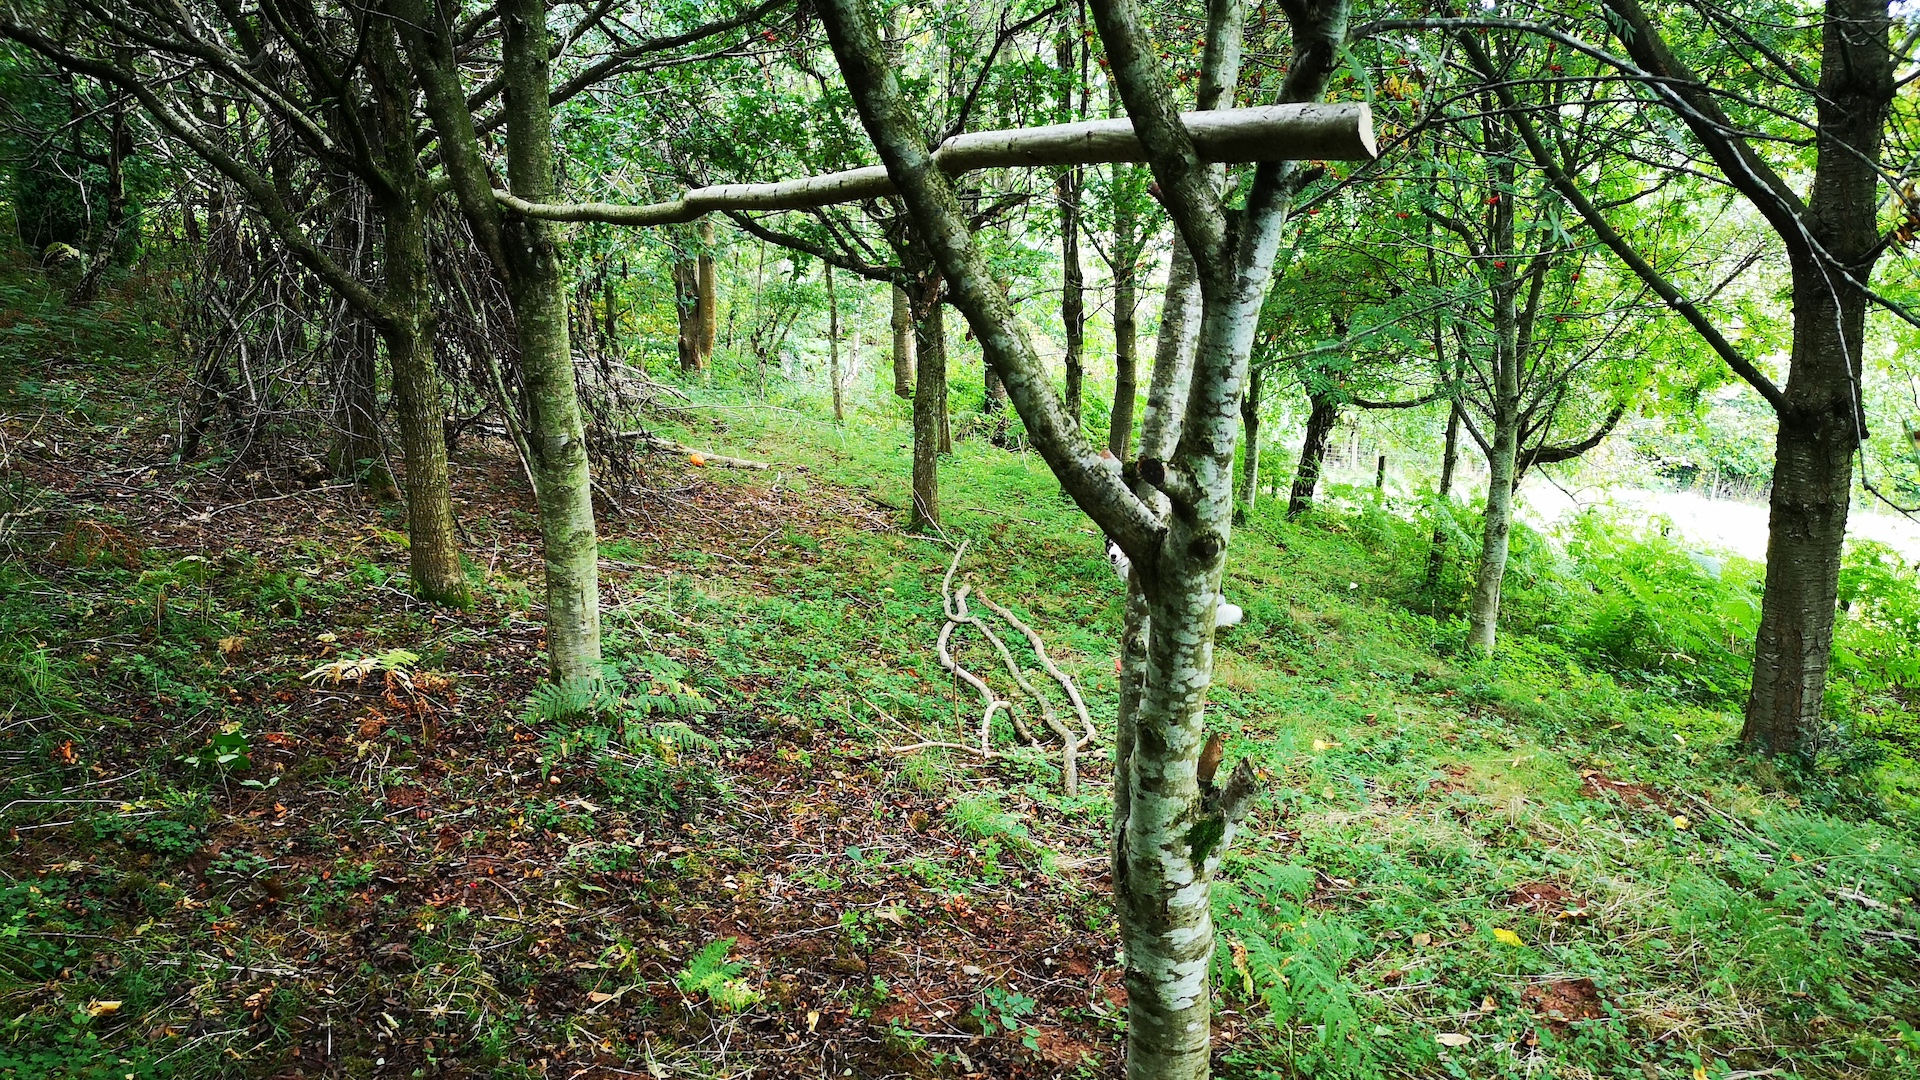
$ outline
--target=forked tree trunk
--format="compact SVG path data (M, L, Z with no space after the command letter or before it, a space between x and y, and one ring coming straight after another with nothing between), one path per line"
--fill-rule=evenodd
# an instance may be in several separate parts
M569 341L564 271L555 226L532 218L512 221L505 249L513 263L509 279L530 418L528 435L537 489L547 586L550 671L556 679L599 677L601 656L598 596L598 549L587 448ZM521 198L542 202L552 197L554 168L548 88L549 47L545 0L503 0L502 13L506 80L508 172L512 190Z
M938 532L940 528L938 461L947 427L947 393L945 363L944 306L937 297L923 302L924 310L916 311L912 324L916 362L916 379L913 396L913 431L910 530L918 532Z
M892 313L890 322L892 333L892 364L894 376L894 392L898 397L910 399L914 394L915 378L914 329L911 300L905 290L897 286L892 289Z
M1301 452L1290 492L1287 513L1288 518L1296 518L1311 508L1330 445L1330 440L1339 418L1338 395L1329 391L1310 395L1310 411L1305 430Z

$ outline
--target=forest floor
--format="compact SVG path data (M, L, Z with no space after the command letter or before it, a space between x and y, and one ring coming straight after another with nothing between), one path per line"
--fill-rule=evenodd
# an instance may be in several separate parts
M544 713L528 704L543 671L535 522L510 457L481 442L455 454L456 504L478 600L470 611L436 610L408 597L400 510L268 470L167 464L170 384L105 359L76 359L0 388L6 550L0 592L0 1077L1006 1077L1116 1074L1124 1003L1104 863L1109 777L1096 753L1069 797L1051 755L1006 746L992 762L915 742L965 740L979 708L934 657L949 544L900 531L906 430L899 416L867 414L845 429L804 411L735 402L673 429L688 444L776 463L767 472L720 470L653 455L602 521L607 640L626 695L619 716ZM1365 507L1293 523L1262 515L1237 535L1227 591L1248 619L1222 636L1209 723L1259 766L1266 790L1217 887L1217 1070L1222 1076L1911 1077L1920 1057L1920 835L1910 761L1884 765L1870 784L1781 774L1731 753L1732 711L1587 666L1521 633L1492 664L1453 656L1458 627L1409 606L1401 526ZM1093 532L1035 458L964 442L943 477L950 538L972 541L961 572L1037 627L1110 730L1120 592Z

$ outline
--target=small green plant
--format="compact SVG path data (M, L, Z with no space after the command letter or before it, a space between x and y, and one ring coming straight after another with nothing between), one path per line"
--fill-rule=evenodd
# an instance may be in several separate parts
M230 722L212 735L204 746L179 756L178 760L198 768L214 768L231 771L244 771L251 768L251 743L240 722Z
M760 994L742 977L747 969L746 963L727 959L736 939L728 938L714 941L701 949L676 976L675 981L682 993L691 996L703 995L723 1012L738 1012L751 1007L760 1000Z
M1029 996L997 986L989 986L983 992L982 999L972 1008L972 1016L979 1022L982 1034L990 1036L1002 1032L1020 1037L1023 1044L1030 1049L1038 1049L1037 1035L1027 1024L1025 1018L1033 1014L1037 1007L1037 1002Z

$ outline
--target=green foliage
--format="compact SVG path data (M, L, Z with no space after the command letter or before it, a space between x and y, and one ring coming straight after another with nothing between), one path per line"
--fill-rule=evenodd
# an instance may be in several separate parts
M694 955L675 977L675 983L682 993L692 996L704 996L723 1012L737 1012L750 1008L760 1000L760 993L743 977L749 966L743 962L727 960L736 939L728 938L711 942Z

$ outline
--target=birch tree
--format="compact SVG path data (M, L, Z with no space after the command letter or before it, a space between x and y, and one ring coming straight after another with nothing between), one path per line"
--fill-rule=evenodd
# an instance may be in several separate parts
M1132 562L1116 750L1113 872L1127 967L1129 1075L1140 1078L1199 1077L1210 1070L1210 882L1254 792L1253 770L1242 760L1221 784L1200 775L1204 701L1210 679L1213 617L1231 526L1231 472L1238 406L1254 329L1291 193L1292 164L1269 161L1256 167L1243 206L1226 206L1216 171L1203 163L1175 106L1171 84L1131 0L1096 1L1091 9L1117 85L1189 258L1199 302L1189 374L1166 379L1172 389L1125 479L1107 469L1066 411L966 224L951 181L929 153L866 6L861 0L828 0L820 10L844 78L893 184L897 186L962 311L1041 454L1073 498L1127 553ZM1286 0L1295 49L1283 95L1289 101L1321 97L1342 49L1348 10L1345 1ZM1245 10L1232 0L1211 4L1204 76L1214 102L1231 101ZM1167 359L1187 368L1178 348Z

